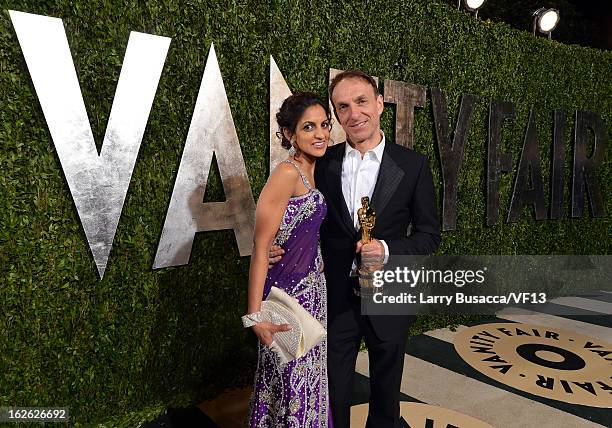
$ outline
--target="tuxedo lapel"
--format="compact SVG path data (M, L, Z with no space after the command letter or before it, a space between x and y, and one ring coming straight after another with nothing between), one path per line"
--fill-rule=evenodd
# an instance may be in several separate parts
M372 205L377 216L381 214L392 197L404 175L404 171L400 168L390 154L389 142L387 142L385 146L376 184L372 197Z
M326 173L327 173L327 180L329 188L329 194L332 200L327 203L332 203L336 214L340 217L339 222L344 228L346 232L352 236L355 234L355 229L342 192L341 176L342 172L342 164L344 153L344 149L338 149L334 156L329 160ZM342 143L343 148L346 143Z

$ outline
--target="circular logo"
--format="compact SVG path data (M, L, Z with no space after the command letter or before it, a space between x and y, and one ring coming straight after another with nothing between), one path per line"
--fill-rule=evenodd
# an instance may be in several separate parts
M407 402L400 402L400 414L408 424L411 427L446 428L450 427L463 428L493 428L491 425L474 418L455 411L436 406L421 403ZM367 419L369 405L367 403L354 406L351 409L351 421L350 426L361 427L365 426Z
M455 336L454 345L459 355L474 368L489 377L514 388L543 397L574 404L606 408L612 407L612 345L595 338L560 329L517 323L495 323L474 326L461 331Z

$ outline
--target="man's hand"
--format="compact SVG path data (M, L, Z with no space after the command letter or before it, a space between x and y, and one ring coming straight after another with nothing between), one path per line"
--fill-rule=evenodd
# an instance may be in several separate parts
M274 245L270 248L269 255L269 267L273 266L276 263L281 260L282 256L285 252L280 246Z
M383 268L383 264L385 252L383 244L377 239L373 239L370 243L364 245L361 240L357 242L356 251L357 253L361 252L361 257L362 265L367 268L371 270L379 270Z

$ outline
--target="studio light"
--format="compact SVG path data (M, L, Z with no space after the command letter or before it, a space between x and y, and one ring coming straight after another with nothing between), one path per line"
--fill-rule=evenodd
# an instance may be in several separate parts
M536 29L540 32L548 35L549 39L551 38L551 33L556 27L560 19L559 11L556 9L552 9L540 8L533 13L534 20L533 25L533 35L537 34L536 33Z
M470 11L475 11L479 9L484 3L484 0L464 0L464 6Z
M478 14L478 9L481 8L484 3L485 0L463 0L463 5L464 5L465 9L471 12L475 12L475 15L477 18ZM458 9L460 9L462 1L462 0L458 0Z

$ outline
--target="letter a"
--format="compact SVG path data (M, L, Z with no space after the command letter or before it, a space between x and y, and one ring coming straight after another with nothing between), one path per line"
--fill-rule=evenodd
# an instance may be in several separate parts
M270 175L278 164L288 156L288 152L281 145L281 139L276 135L279 130L276 115L279 111L282 104L285 99L292 95L291 91L273 57L270 55L270 95L269 114L270 136L269 142L270 146Z
M175 184L165 221L153 268L183 265L188 263L196 232L228 229L233 229L241 256L251 255L255 214L255 206L234 123L232 117L214 47L211 45ZM225 202L202 203L204 196L213 155L216 156L226 198Z

